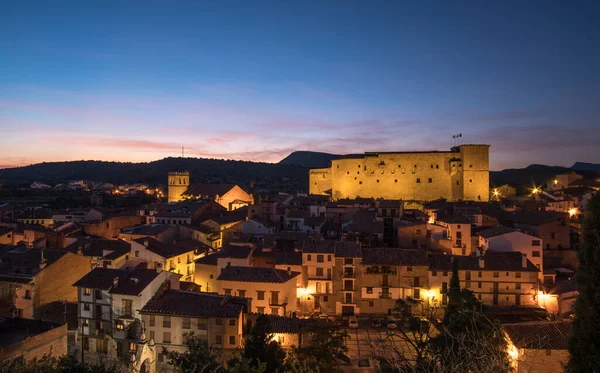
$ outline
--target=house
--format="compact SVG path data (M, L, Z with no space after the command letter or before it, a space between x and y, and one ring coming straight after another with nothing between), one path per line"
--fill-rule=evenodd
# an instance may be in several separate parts
M222 247L222 242L221 233L212 227L204 224L199 224L195 225L191 224L183 224L179 226L180 236L182 238L188 238L199 242L211 248L216 250Z
M504 213L498 217L502 224L511 227L516 228L524 232L540 238L545 244L545 249L566 249L570 248L570 237L569 216L565 213L550 211L520 211L522 212Z
M77 238L75 242L66 247L65 250L88 258L90 262L90 270L96 267L111 268L117 269L123 267L129 258L130 250L130 244L121 240L112 240L101 238L81 237L83 238Z
M333 283L334 294L335 314L348 316L361 313L360 293L359 286L356 282L358 273L357 268L361 264L363 253L360 244L352 242L341 242L336 245L335 252L334 285ZM371 248L365 250L371 250Z
M429 254L429 277L427 294L431 302L443 306L447 304L447 293L452 273L452 261L457 261L460 283L462 288L472 291L481 303L491 306L534 306L538 304L538 275L539 271L535 265L528 260L526 255L519 252L494 252L489 250L482 256L454 256L442 254Z
M333 274L335 263L335 252L338 242L333 240L320 241L322 242L311 243L302 249L302 270L303 288L298 292L300 307L299 311L305 314L312 314L315 310L324 313L331 313L335 312L334 294L334 281Z
M47 227L52 226L55 222L52 211L50 209L40 208L34 208L32 209L28 208L20 214L16 216L14 220L23 224L41 225Z
M82 347L87 361L102 361L108 359L117 359L126 364L131 363L131 355L144 349L145 341L140 311L152 297L164 287L179 288L179 275L163 271L160 266L156 269L137 268L119 269L96 268L73 284L78 294L79 322L79 328L80 332L78 345Z
M252 298L252 303L250 312L265 313L276 315L289 316L296 312L297 306L296 278L301 273L288 270L288 271L271 268L267 268L236 266L231 265L224 268L217 277L217 284L220 294Z
M508 184L504 184L490 189L490 197L489 197L491 201L497 201L501 199L514 199L516 196L516 188Z
M0 363L9 360L17 360L30 361L36 359L40 359L44 356L51 355L55 357L59 357L67 354L67 324L60 324L46 321L17 318L0 319L0 336Z
M126 228L122 228L118 236L118 238L128 242L145 237L150 237L162 242L168 243L173 242L173 240L177 231L175 227L164 224L153 224L149 225L138 225Z
M234 211L228 211L208 216L201 220L201 225L208 226L214 234L219 234L217 248L227 244L231 239L232 235L236 232L242 232L243 224L246 220L247 212L247 208L240 208Z
M569 358L568 345L568 341L571 334L572 326L570 321L557 321L553 322L541 321L513 324L506 324L502 325L508 345L508 353L513 367L517 373L560 373L564 372L563 365L567 363Z
M342 275L344 283L344 290L352 289L351 285L352 275L355 275L356 302L361 314L389 314L394 309L396 300L410 298L418 300L427 300L426 290L428 286L428 266L427 253L422 250L416 250L393 248L370 248L362 250L362 257L355 271L351 271L349 267L343 269Z
M0 245L11 245L16 243L14 241L13 243L14 232L14 228L0 227Z
M201 199L208 199L214 201L229 211L232 211L242 207L254 204L254 200L253 196L245 191L237 185L233 184L195 184L188 187L186 191L182 194L184 198Z
M539 276L541 282L543 279L543 241L539 238L519 231L513 228L503 226L499 226L478 232L479 242L479 247L485 252L488 250L498 252L520 252L526 255L528 260L532 262L540 271Z
M247 267L252 265L252 255L254 247L245 245L227 245L217 252L207 255L196 260L195 263L194 282L200 286L202 291L211 292L215 292L219 291L219 285L217 281L218 276L224 268L231 265L236 266L245 266Z
M39 318L49 306L58 301L74 302L77 298L77 292L70 285L75 281L90 271L89 259L69 252L30 248L24 245L17 245L0 248L0 317L17 317L31 319Z
M171 351L183 352L185 348L185 342L188 335L192 333L196 336L207 341L210 347L223 351L227 357L242 346L242 336L245 323L245 317L250 307L250 299L203 292L193 292L173 289L169 289L148 301L140 311L146 330L146 335L150 344L155 345L156 357L151 361L156 361L156 369L151 371L163 371L162 369L169 368L162 352L164 348Z
M53 221L56 223L70 222L79 223L86 222L101 221L103 217L103 213L95 209L70 209L62 211L56 212L52 217Z
M404 248L416 248L427 247L429 242L430 237L428 233L428 224L424 221L416 220L418 221L405 221L403 220L397 229L398 239L397 237L398 246Z
M148 218L148 223L153 224L164 224L176 226L178 225L187 224L198 223L203 216L216 213L220 213L227 210L213 200L186 200L175 203L170 203L161 206L151 213Z
M259 218L249 218L242 223L242 231L243 233L263 235L271 235L276 233L276 224L273 222Z
M435 224L429 224L428 228L431 232L431 237L433 240L432 247L439 248L452 253L454 255L471 255L473 252L473 248L471 236L471 223L469 219L463 216L448 216L439 218L435 222Z
M149 268L157 268L162 267L164 270L179 274L183 276L182 281L193 281L195 248L186 245L170 244L159 241L151 237L143 237L131 241L131 247L129 257L129 261L137 265L143 262Z
M348 227L348 231L354 235L364 246L379 246L382 241L383 243L384 235L384 222L377 219L377 211L372 209L360 209L356 214Z

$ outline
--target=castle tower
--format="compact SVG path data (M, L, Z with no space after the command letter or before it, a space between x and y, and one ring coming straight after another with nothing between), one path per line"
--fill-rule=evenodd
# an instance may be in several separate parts
M168 202L177 202L183 200L182 194L188 189L190 182L190 176L189 172L185 171L186 172L168 172Z
M489 145L464 144L459 146L460 150L462 165L462 170L463 200L488 202L489 198Z

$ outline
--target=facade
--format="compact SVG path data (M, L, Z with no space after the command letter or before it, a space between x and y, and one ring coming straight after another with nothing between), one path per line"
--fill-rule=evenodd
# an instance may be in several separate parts
M443 306L447 304L447 293L452 273L452 261L456 259L458 268L461 287L473 291L478 300L488 306L529 306L538 304L538 269L529 261L525 255L518 252L495 252L489 251L484 255L479 257L475 256L452 256L440 254L434 254L429 256L429 275L427 292L430 302Z
M74 209L72 210L67 210L59 212L53 215L53 219L54 223L61 223L68 222L79 223L97 221L102 221L103 214L99 211L94 209Z
M73 285L77 290L78 298L79 336L76 347L79 351L83 350L85 358L92 361L105 360L118 360L129 365L134 362L131 356L142 352L145 337L143 336L140 311L152 297L164 287L173 288L179 288L179 276L160 269L154 269L136 268L132 270L124 270L97 268L80 279Z
M39 359L51 352L52 356L59 357L67 354L67 324L58 324L44 321L15 318L4 320L0 323L0 352L0 363L10 359L21 359L25 361L29 361L35 359Z
M168 172L168 192L167 199L168 203L181 201L183 199L182 195L188 188L190 184L190 175L188 171L184 172Z
M317 312L324 314L331 314L335 312L333 271L335 267L335 251L338 241L322 241L304 248L302 252L302 271L303 287L298 292L300 307L300 311L306 314Z
M138 225L121 229L119 233L118 238L128 242L141 238L150 237L165 243L172 243L177 232L176 228L172 226L164 224L152 224L150 225Z
M248 299L202 292L196 292L168 289L151 300L142 308L140 312L149 343L156 346L156 366L155 371L162 371L161 368L166 368L166 361L162 353L163 348L173 351L183 352L185 348L185 340L189 333L206 340L210 347L231 353L242 346L242 336L243 328L250 301Z
M483 231L479 232L479 246L484 252L488 250L498 252L520 252L526 255L528 260L532 262L540 271L538 276L541 282L543 279L543 242L540 238L523 233L515 229L508 227L499 226L499 227L490 228Z
M183 198L202 199L206 199L214 201L229 211L231 211L254 204L254 197L237 185L233 184L195 184L187 188L183 193Z
M335 200L346 198L366 197L392 199L426 201L442 198L453 201L463 200L488 201L489 197L489 145L462 145L447 151L379 153L366 153L361 156L348 156L333 160L330 168L312 169L309 173L309 190L311 194L329 194Z
M564 370L563 365L567 363L569 358L568 346L568 342L571 332L571 321L565 321L551 322L543 321L531 322L515 324L504 324L503 327L508 345L508 352L514 369L516 373L562 373Z
M143 263L150 269L160 268L183 276L182 281L193 281L195 267L194 262L195 250L187 245L167 244L150 237L146 237L131 241L131 249L129 257L129 261L135 265Z
M435 221L435 224L429 224L428 229L431 235L431 246L434 248L441 249L454 255L471 255L473 252L473 248L471 236L471 223L466 217L462 217L450 217L440 218Z

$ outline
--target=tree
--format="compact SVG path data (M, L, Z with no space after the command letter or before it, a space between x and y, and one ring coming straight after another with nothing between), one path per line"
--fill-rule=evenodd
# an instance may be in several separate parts
M266 368L265 373L283 372L283 368L286 355L285 352L277 341L274 341L269 318L264 315L259 315L255 324L250 331L245 337L245 341L244 348L241 359L246 359L253 368L258 368L261 363L266 363ZM240 364L240 358L235 358L231 360L229 365Z
M316 367L319 372L340 372L339 365L351 362L346 354L348 350L345 342L348 337L347 333L335 326L329 321L320 320L303 331L310 337L307 345L302 347L297 350L300 359L308 362Z
M579 293L576 300L572 335L569 341L569 347L570 357L566 370L573 373L586 372L600 372L600 329L596 326L600 318L600 194L596 193L588 203L581 239L581 245L578 253L579 267L576 276Z
M465 372L489 372L502 373L511 371L510 361L508 357L506 340L500 326L485 315L483 306L471 291L465 289L461 289L458 274L458 264L455 257L453 264L452 276L448 296L448 303L443 324L439 326L440 332L436 337L431 339L429 344L431 364L442 371Z
M58 357L44 356L39 359L33 359L28 361L16 360L8 360L0 363L0 373L116 373L120 372L120 367L115 364L105 364L101 363L95 364L80 363L74 356L68 355Z
M187 339L185 343L185 352L182 353L174 351L169 351L163 348L163 352L165 355L169 365L173 366L176 372L185 373L209 373L224 372L224 368L218 360L219 356L215 350L208 346L208 342L190 333L186 335Z
M285 365L285 372L302 373L319 373L319 368L314 364L308 360L301 357L297 348L293 347L287 354Z

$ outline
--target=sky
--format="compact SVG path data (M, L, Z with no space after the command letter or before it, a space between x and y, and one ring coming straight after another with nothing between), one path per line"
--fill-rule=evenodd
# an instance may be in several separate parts
M342 154L375 151L447 150L454 144L452 136L461 132L463 143L490 143L490 165L493 170L539 164L570 166L576 161L600 163L600 1L349 1L228 1L204 0L52 1L0 0L0 168L46 162L84 159L137 162L180 156L182 146L186 156L277 162L296 149Z

